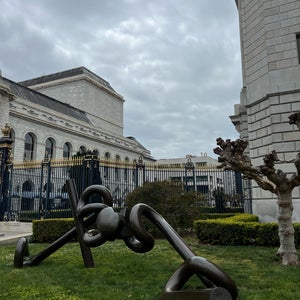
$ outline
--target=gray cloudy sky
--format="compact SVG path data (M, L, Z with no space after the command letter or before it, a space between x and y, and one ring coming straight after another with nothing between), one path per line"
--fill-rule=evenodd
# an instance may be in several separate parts
M0 67L3 76L15 81L19 81L57 72L76 67L84 66L110 82L113 88L125 98L125 136L134 136L146 147L150 150L155 158L168 158L183 157L187 154L198 155L203 151L214 157L213 150L217 137L236 139L238 135L228 117L234 113L234 104L239 102L239 94L241 87L241 71L238 18L235 0L67 0L0 0Z

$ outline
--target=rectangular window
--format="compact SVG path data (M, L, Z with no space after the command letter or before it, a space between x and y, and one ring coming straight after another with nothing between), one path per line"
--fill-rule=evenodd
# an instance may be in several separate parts
M208 180L208 176L196 176L196 181L198 182L203 181L207 181Z
M207 162L196 162L196 166L199 167L208 165L207 164Z
M298 59L299 65L300 63L300 33L296 34L296 41L297 45Z

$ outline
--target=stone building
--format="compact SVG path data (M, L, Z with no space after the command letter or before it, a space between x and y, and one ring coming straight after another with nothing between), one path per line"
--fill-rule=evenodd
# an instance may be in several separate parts
M289 125L289 115L300 110L300 0L236 0L237 7L239 14L243 85L240 98L240 104L235 106L235 115L231 116L232 121L242 138L249 141L248 151L254 165L262 165L264 155L276 150L281 160L287 162L277 166L288 174L295 171L294 165L288 162L295 158L296 152L300 150L300 133L296 126ZM259 215L262 221L275 220L277 212L276 197L270 193L262 190L254 184L253 189L253 213ZM300 221L300 205L299 188L295 188L293 196L294 208L293 220Z
M161 171L160 180L170 180L182 184L184 190L195 191L202 197L202 205L211 206L216 206L218 212L224 212L225 207L245 208L248 204L250 200L249 187L249 180L242 180L241 173L227 170L225 171L218 168L220 162L204 153L198 156L194 155L188 155L184 158L161 159L157 160L157 166Z
M90 150L95 150L100 158L104 157L108 159L132 162L142 156L145 161L153 161L150 151L141 145L134 137L123 137L123 110L124 100L122 96L115 91L107 81L83 67L73 69L40 77L18 83L0 76L0 124L1 128L8 124L12 127L14 141L14 161L30 161L35 160L40 161L44 158L45 152L54 159L60 159L69 157L79 152Z
M185 158L179 158L161 159L157 160L157 164L164 166L175 167L183 167L185 166L187 162L192 162L195 167L217 167L219 164L218 160L207 155L207 153L201 153L199 156L187 154Z
M192 155L188 155L184 158L180 158L160 159L155 163L160 166L158 167L171 170L166 174L165 180L169 179L170 180L185 183L188 190L194 190L202 194L207 196L209 202L213 198L212 194L214 190L220 187L224 188L224 178L227 176L223 176L223 172L218 172L217 167L219 164L217 160L209 156L205 153L201 153L201 156ZM181 169L186 171L184 172L177 172Z

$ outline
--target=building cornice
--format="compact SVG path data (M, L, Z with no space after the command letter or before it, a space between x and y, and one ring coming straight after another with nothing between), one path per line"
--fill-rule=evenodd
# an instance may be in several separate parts
M91 141L105 145L111 146L128 151L141 155L148 159L152 159L151 155L147 153L148 151L140 148L133 142L129 139L122 137L116 137L108 133L98 131L94 128L90 127L85 124L80 122L76 123L61 117L57 115L50 114L49 112L45 112L34 107L25 106L21 103L16 103L10 107L10 115L36 124L40 124L48 128L50 128L65 132L71 135L78 136L82 138L91 140Z
M296 89L294 90L282 91L278 92L270 93L267 94L263 97L259 99L252 103L245 105L246 108L250 108L257 105L266 100L273 97L278 97L286 95L295 94L296 94L300 93L300 89Z

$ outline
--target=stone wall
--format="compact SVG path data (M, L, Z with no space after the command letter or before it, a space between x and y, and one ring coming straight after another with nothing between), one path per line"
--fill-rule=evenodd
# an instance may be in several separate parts
M3 81L1 73L1 69L0 72L0 129L6 125L8 122L9 124L9 106L10 106L9 102L14 99L14 95L12 95L8 85Z
M123 135L123 98L116 94L111 93L109 90L105 89L94 81L83 75L82 77L77 78L52 82L38 86L32 88L40 92L72 106L86 112L88 117L93 123L97 127L116 135Z
M279 158L283 161L289 161L295 158L296 154L300 149L300 133L295 125L289 125L289 115L300 110L300 68L296 40L296 34L300 32L300 0L239 0L238 5L240 24L241 46L243 77L243 86L240 104L231 118L237 129L242 128L240 132L242 137L247 138L249 142L249 155L254 165L262 165L264 156L273 150L277 151ZM254 185L253 194L253 212L261 216L263 220L276 219L276 197L263 191ZM295 213L294 218L300 221L300 195L298 187L294 192ZM282 163L277 166L290 175L296 170L292 163ZM246 112L242 113L241 106Z
M92 150L96 149L99 153L100 157L104 157L108 151L112 160L118 155L121 160L129 159L129 161L137 160L141 154L146 161L150 156L150 151L142 148L133 140L124 137L120 135L113 135L103 131L99 131L91 124L79 121L60 113L52 111L36 104L31 107L29 103L23 99L17 97L10 105L10 114L9 123L13 130L15 141L13 145L14 149L14 161L22 161L24 152L24 140L26 133L32 132L36 138L37 146L34 159L39 161L44 158L45 150L45 143L48 138L52 138L55 142L54 158L59 159L63 157L63 145L67 142L72 145L72 154L76 154L80 146L84 146L88 150Z

